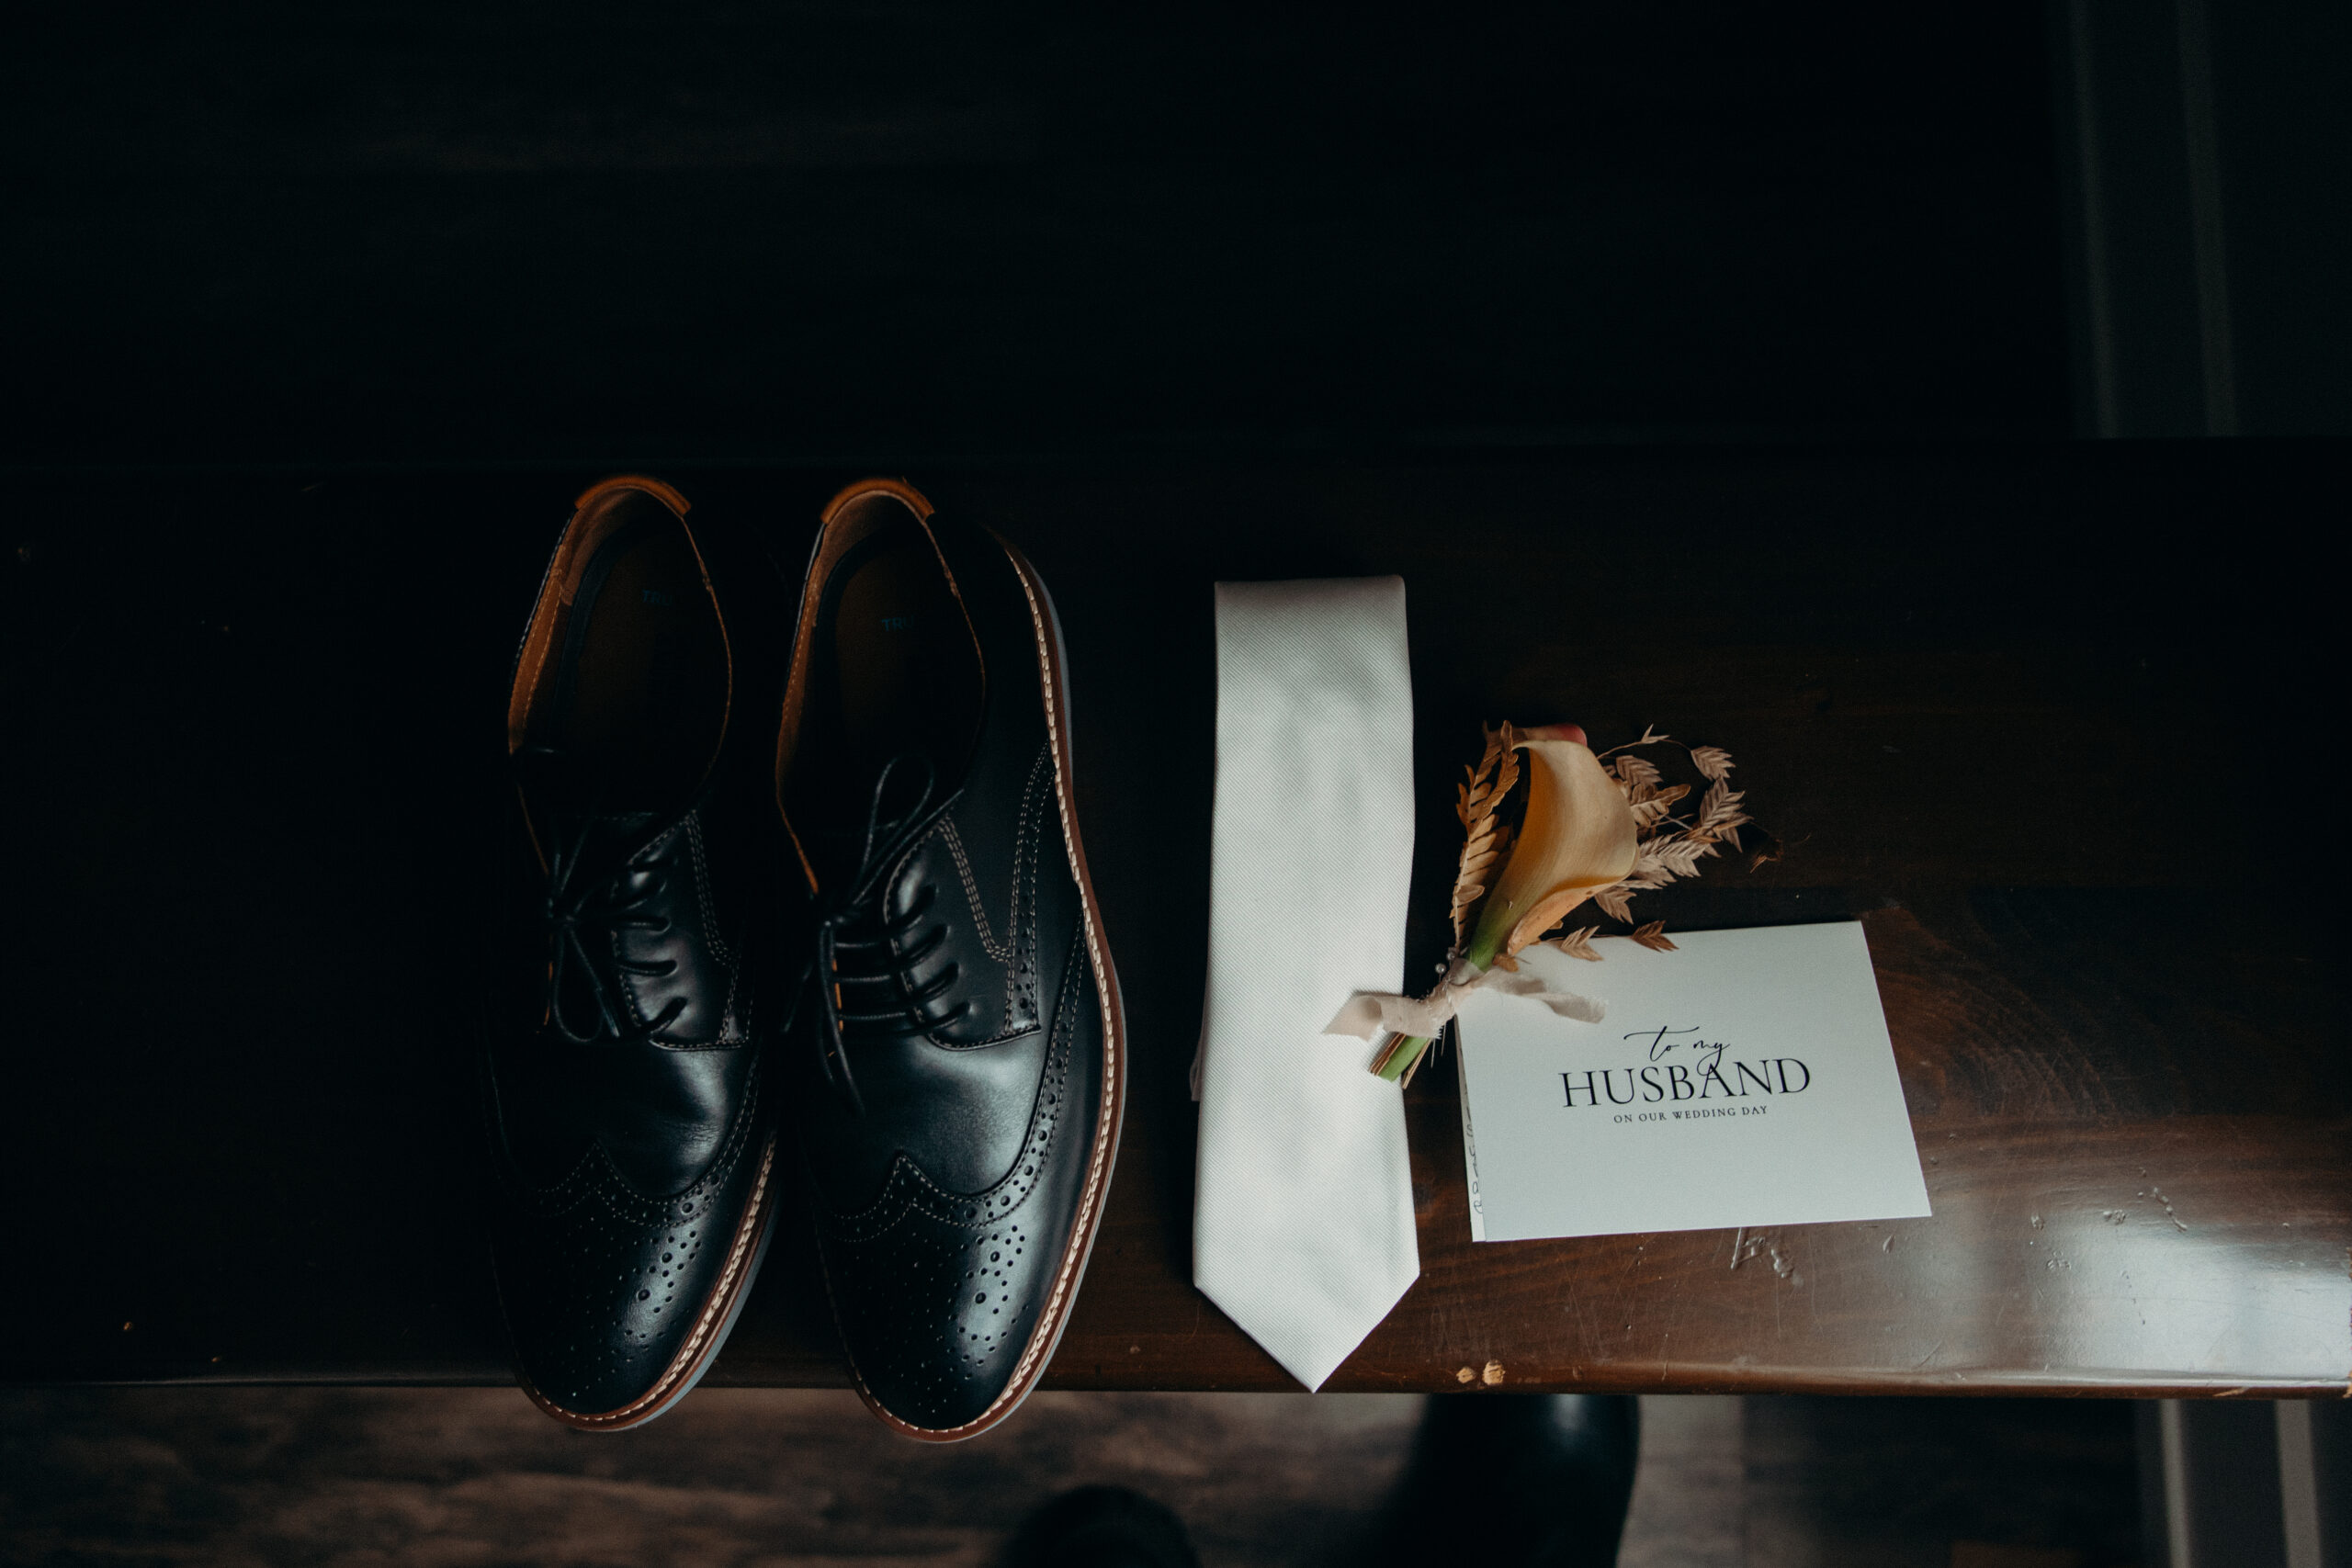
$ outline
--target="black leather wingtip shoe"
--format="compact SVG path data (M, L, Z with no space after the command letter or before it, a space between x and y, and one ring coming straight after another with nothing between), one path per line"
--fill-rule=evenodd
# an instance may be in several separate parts
M1062 639L1045 585L1020 554L986 530L937 518L919 492L893 481L865 481L828 506L805 586L777 753L777 795L810 888L809 979L788 1047L791 1111L801 1141L833 1313L862 1396L897 1431L929 1441L970 1438L1006 1417L1037 1382L1069 1319L1108 1188L1122 1112L1125 1053L1119 995L1077 830Z
M655 1418L695 1384L724 1342L758 1269L775 1210L777 1144L763 1102L761 1046L775 998L760 994L757 956L773 950L773 869L781 852L768 779L778 681L759 691L756 672L779 667L782 649L759 649L757 621L775 621L782 589L757 553L689 527L684 499L658 480L609 479L582 495L550 563L517 659L507 724L509 750L542 883L537 890L546 943L542 1020L492 1043L487 1074L496 1179L492 1246L521 1385L547 1414L581 1429L618 1430Z

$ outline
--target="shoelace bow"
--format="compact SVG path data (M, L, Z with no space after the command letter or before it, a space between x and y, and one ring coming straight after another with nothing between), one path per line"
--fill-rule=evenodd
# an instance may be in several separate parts
M583 1044L607 1038L618 1044L642 1042L667 1026L685 1009L685 998L674 997L650 1020L633 1025L619 994L624 976L666 977L677 970L674 959L639 964L614 953L610 935L627 928L665 933L673 924L668 917L650 914L647 908L666 888L669 872L627 863L609 877L575 889L594 822L583 818L556 829L560 836L550 863L545 912L549 945L545 1017L547 1024L570 1043ZM567 981L576 975L595 1004L597 1017L583 1033L565 1013ZM592 946L594 936L606 940Z
M926 885L905 911L887 919L881 912L894 867L902 854L931 827L934 774L927 760L902 755L884 766L876 781L857 869L822 906L817 922L817 952L812 981L819 994L818 1051L825 1079L856 1115L865 1110L847 1055L845 1034L851 1031L899 1036L933 1031L960 1018L971 1004L967 1000L943 1013L932 1009L957 980L960 969L952 962L928 981L916 983L912 972L947 939L945 924L934 924L910 946L900 945L922 926L935 900L936 887ZM921 770L913 804L893 817L883 816L893 776L903 765ZM892 987L897 1001L849 1007L843 992L850 987Z

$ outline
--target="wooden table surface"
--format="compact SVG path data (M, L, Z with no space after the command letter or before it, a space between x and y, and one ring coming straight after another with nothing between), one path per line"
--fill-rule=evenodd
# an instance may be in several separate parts
M2338 637L2324 550L2342 446L2217 445L1582 452L1476 460L967 468L910 473L936 500L1015 537L1055 586L1070 638L1082 819L1131 1012L1132 1103L1104 1230L1048 1387L1276 1389L1296 1385L1189 1285L1194 1111L1184 1091L1205 958L1214 580L1400 571L1408 581L1423 804L1411 948L1418 966L1442 950L1453 776L1487 720L1577 719L1606 744L1647 724L1726 747L1784 859L1650 898L1672 931L1860 916L1867 930L1935 1213L1925 1220L1472 1245L1452 1073L1425 1072L1408 1094L1424 1276L1329 1387L1450 1390L1495 1363L1506 1387L1649 1391L2346 1394L2352 1371L2352 1135L2340 980L2342 833L2331 812ZM490 965L509 818L498 744L510 653L546 551L588 472L19 474L5 597L7 1086L0 1137L21 1264L0 1316L0 1379L496 1382L505 1377L481 1235L471 1059L503 986ZM805 1226L783 1233L714 1382L841 1382ZM796 557L841 471L671 471L698 507L753 522Z

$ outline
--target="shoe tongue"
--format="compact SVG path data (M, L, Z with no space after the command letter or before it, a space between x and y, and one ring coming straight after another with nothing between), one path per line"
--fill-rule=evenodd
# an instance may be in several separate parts
M662 818L651 812L584 814L559 819L561 826L580 847L582 871L607 875L616 871L657 833Z
M832 783L832 797L823 805L823 819L841 824L842 831L825 835L816 865L820 877L829 884L846 886L870 868L865 863L869 820L873 825L872 848L878 852L891 849L893 859L907 848L905 832L914 821L930 818L945 797L921 754L909 753L859 773L845 772Z
M596 887L622 872L631 858L660 832L664 818L653 813L607 813L550 810L534 813L551 833L544 847L552 855L560 845L562 853L574 863L566 883L575 893Z
M599 838L628 838L640 844L654 822L676 813L676 805L644 800L555 751L534 747L516 753L512 763L526 806L535 819L553 825L565 842L581 830L592 831Z

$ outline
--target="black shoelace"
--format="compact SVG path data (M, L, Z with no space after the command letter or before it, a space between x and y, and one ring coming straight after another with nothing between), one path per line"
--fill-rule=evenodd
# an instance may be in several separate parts
M933 1031L954 1021L969 1008L968 1000L943 1012L934 1007L955 985L960 970L952 962L927 981L917 982L913 972L947 939L944 923L922 929L936 898L936 887L925 885L904 911L892 917L883 913L893 869L901 856L932 826L934 775L927 760L903 755L886 764L876 780L857 868L820 908L813 983L819 994L818 1046L824 1078L854 1114L864 1114L864 1104L851 1067L845 1041L851 1032L899 1036ZM912 804L886 818L894 776L902 769L920 770Z
M621 987L626 976L665 977L676 972L675 960L639 963L622 958L614 950L613 936L624 928L665 933L673 922L648 908L667 886L668 871L636 866L633 855L614 874L576 888L585 853L598 824L592 817L553 822L556 842L549 867L544 918L549 942L544 1021L563 1040L577 1045L606 1039L617 1044L642 1042L670 1024L685 1008L684 997L673 997L651 1020L633 1024ZM568 992L583 989L594 1006L596 1017L584 1032L566 1011Z

